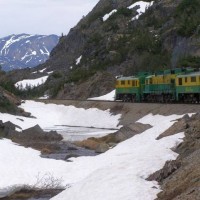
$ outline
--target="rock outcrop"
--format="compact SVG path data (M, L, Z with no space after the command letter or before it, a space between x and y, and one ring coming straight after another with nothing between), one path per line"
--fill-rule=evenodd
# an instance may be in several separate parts
M6 112L14 114L19 113L17 114L23 113L23 111L17 107L17 106L21 104L21 102L20 98L17 97L11 93L7 91L1 87L0 88L0 112Z
M105 152L116 145L117 144L130 138L134 136L143 132L152 127L149 125L147 125L139 123L133 123L123 127L118 131L116 133L112 133L100 138L89 138L86 140L75 142L76 145L86 148L94 150L98 153L103 153Z

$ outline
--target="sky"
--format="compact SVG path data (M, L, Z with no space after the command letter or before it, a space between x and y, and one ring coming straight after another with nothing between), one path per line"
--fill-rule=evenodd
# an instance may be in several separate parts
M67 34L70 29L76 25L79 20L91 10L96 5L99 0L0 0L0 38L13 34L18 34L22 33L33 34L45 34L43 35L54 34L61 35L62 33Z

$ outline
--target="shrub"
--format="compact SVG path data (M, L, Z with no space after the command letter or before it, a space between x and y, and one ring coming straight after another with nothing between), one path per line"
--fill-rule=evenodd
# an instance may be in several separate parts
M2 95L0 93L0 112L2 112L15 113L16 111L17 110L15 105L13 104L6 98Z
M200 57L192 56L188 56L181 58L178 63L178 66L181 67L188 67L199 68L200 66Z
M62 73L58 71L54 71L51 76L56 79L61 78L62 77Z
M175 17L176 15L178 29L177 31L179 35L186 37L188 37L194 34L200 24L200 1L198 0L182 0L182 1L177 8Z
M146 30L138 29L138 30L135 34L134 32L132 43L132 49L137 52L140 53L144 52L145 51L152 53L156 53L154 54L160 53L161 49L161 42L159 37L158 36L156 37L150 33Z
M126 17L130 17L132 14L132 10L127 8L119 8L117 12L115 13L118 15L122 15Z
M91 76L95 73L92 69L77 68L75 69L69 74L69 78L68 78L67 82L76 82L85 80Z

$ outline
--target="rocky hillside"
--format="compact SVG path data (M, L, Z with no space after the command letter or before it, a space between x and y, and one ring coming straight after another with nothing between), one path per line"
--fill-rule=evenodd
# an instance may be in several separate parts
M200 127L199 118L200 114L198 113L190 118L187 114L182 119L177 122L170 128L166 132L162 134L162 138L163 137L174 134L178 132L185 131L185 136L184 140L175 150L179 155L176 161L167 161L164 167L160 170L154 174L149 177L149 180L154 180L158 181L161 185L162 192L159 192L157 200L196 200L200 199L200 167L199 169L200 161Z
M62 98L74 98L85 99L89 97L99 96L111 91L114 85L116 75L132 75L138 71L145 70L151 71L160 69L190 66L195 67L199 67L200 61L200 50L199 46L200 38L200 4L199 0L158 0L152 1L146 0L146 2L134 0L101 0L87 16L82 18L78 24L70 30L69 34L60 38L58 45L52 51L49 58L45 63L38 66L38 70L46 69L46 71L55 71L51 75L43 88L53 97ZM33 71L30 70L22 73L24 77L31 77Z
M46 35L37 35L22 34L18 35L11 35L0 39L0 64L2 67L2 69L8 71L8 70L19 69L30 67L34 67L40 64L45 62L49 57L51 50L57 45L59 38L58 36L54 35L44 36Z

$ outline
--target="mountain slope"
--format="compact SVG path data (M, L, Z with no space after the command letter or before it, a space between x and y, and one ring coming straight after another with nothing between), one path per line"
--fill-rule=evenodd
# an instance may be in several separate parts
M74 98L85 99L89 97L100 96L109 92L114 88L115 76L120 75L131 75L141 70L150 71L179 67L185 67L190 66L199 68L200 62L200 49L199 45L200 39L200 2L197 0L164 0L146 1L146 2L134 0L101 0L87 16L82 18L78 24L70 30L69 34L60 38L58 45L52 51L49 58L45 63L38 66L36 70L41 70L46 69L46 72L54 71L45 84L45 89L49 92L51 96L59 98ZM33 76L33 69L28 72L20 72L25 79Z
M199 22L198 17L200 14L198 10L200 6L198 1L180 0L174 1L170 0L154 1L154 4L143 14L133 20L137 15L142 1L131 0L127 1L121 0L101 0L91 12L79 22L77 26L72 29L67 36L62 37L56 48L52 51L50 59L45 63L53 69L62 69L69 70L71 66L76 67L76 59L83 55L79 66L87 68L90 67L94 68L94 64L97 68L115 69L117 74L120 70L125 71L127 63L130 69L134 64L135 71L138 68L150 68L154 66L155 68L168 67L176 67L183 59L189 56L200 56L198 43L199 39ZM114 10L117 10L107 20L103 20L104 16ZM188 15L188 11L191 20L189 24L185 19ZM131 7L136 2L138 3Z
M20 68L20 69L28 67L33 67L45 62L49 57L51 50L57 45L59 38L58 36L54 35L44 36L46 35L35 35L21 34L19 35L11 35L0 39L0 64L5 71Z

